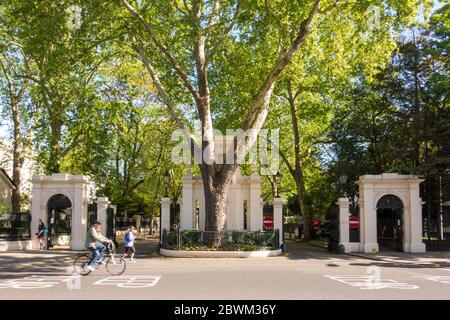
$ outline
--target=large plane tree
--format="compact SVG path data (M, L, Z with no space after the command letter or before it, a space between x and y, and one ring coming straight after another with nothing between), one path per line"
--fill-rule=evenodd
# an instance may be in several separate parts
M187 119L197 118L201 121L202 141L198 145L192 137L192 145L202 150L203 160L199 165L204 187L206 215L206 231L220 231L224 229L228 187L239 164L223 163L222 159L215 159L214 122L229 117L235 119L236 127L245 130L252 129L258 132L264 125L271 103L271 97L277 81L299 51L307 47L310 33L320 34L315 41L328 42L333 35L320 29L330 25L319 23L324 19L333 19L339 11L352 12L345 17L358 25L375 18L367 13L377 14L376 18L391 19L390 30L383 29L378 32L394 32L396 26L412 16L417 8L423 1L351 1L326 0L302 1L219 1L196 0L154 1L141 1L121 0L121 4L128 14L122 14L128 33L127 38L150 74L161 100L168 108L179 127L186 130L190 127ZM253 139L245 139L245 151L250 149ZM235 143L234 153L237 158L238 147ZM340 21L336 19L335 27L340 28Z

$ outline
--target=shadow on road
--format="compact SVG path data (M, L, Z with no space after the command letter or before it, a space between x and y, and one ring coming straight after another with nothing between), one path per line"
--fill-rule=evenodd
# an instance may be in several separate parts
M371 262L363 263L360 262L356 263L350 263L351 266L377 266L387 268L398 268L417 269L450 268L450 263L446 262L440 262L420 263L416 262L406 263L398 261L399 262L381 261L376 261L372 260Z
M157 245L159 241L158 239L151 239L149 240L136 240L135 243L136 252L135 257L137 259L147 259L154 258L158 257L157 252ZM119 247L117 248L117 252L122 254L125 250L124 244L123 242L119 242Z
M320 260L334 260L332 259L341 260L357 260L353 257L328 251L327 249L315 246L310 245L304 242L296 241L286 241L285 243L287 247L287 252L285 255L288 259L297 260L305 260L309 259ZM327 264L332 267L338 267L338 265L331 263Z
M333 253L324 248L313 246L303 242L291 241L286 243L287 245L287 252L286 257L295 260L305 260L309 259L320 260L331 260L350 261L349 265L358 266L366 266L377 265L381 267L404 268L413 268L417 269L424 268L450 268L450 260L446 258L448 254L444 253L409 254L400 252L392 253L387 252L377 256L377 260L370 256L358 255L359 256ZM339 267L339 265L329 261L325 266L332 267ZM361 260L366 260L367 263L361 262ZM431 259L427 261L423 261L423 259Z

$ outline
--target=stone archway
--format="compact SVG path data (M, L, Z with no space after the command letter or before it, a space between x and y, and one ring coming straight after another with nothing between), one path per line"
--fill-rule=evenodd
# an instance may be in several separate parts
M59 193L54 195L50 197L47 203L47 210L48 242L48 247L52 247L56 245L61 246L69 246L71 238L72 232L72 204L69 198L63 194Z
M33 229L37 228L37 221L41 219L46 222L50 232L51 219L53 218L54 229L55 233L47 233L55 245L58 244L58 239L51 237L57 234L61 234L59 244L70 245L70 249L81 250L85 248L85 241L88 219L88 206L91 201L90 194L90 181L87 176L63 174L54 174L50 176L33 176L32 181L33 185L31 209ZM32 232L33 247L38 249L39 245L38 240Z
M391 194L382 196L376 203L377 227L377 240L380 251L403 251L404 233L403 229L404 215L404 205L401 199L395 195Z
M361 175L356 183L359 187L359 197L358 202L360 210L359 222L360 242L349 242L349 206L350 202L348 198L338 198L339 212L339 242L346 252L356 252L375 253L379 252L380 247L390 243L390 250L400 250L410 253L422 253L427 250L422 240L422 204L419 192L419 185L423 180L411 175L402 175L394 173L386 173L379 175Z
M419 190L419 185L423 180L417 177L409 175L402 175L394 173L386 173L379 175L367 175L361 176L357 182L359 189L360 223L360 238L359 251L370 253L375 253L379 251L378 227L378 219L379 209L386 209L385 215L386 221L391 214L391 224L394 222L398 224L398 219L400 216L400 227L393 231L392 224L390 234L395 240L396 250L413 253L420 253L426 251L425 245L422 240L422 205ZM388 211L391 204L387 204L389 199L396 202L398 208L394 208L397 212ZM382 244L386 244L385 240Z

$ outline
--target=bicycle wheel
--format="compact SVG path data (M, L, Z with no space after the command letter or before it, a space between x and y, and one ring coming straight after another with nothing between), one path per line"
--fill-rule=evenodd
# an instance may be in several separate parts
M82 255L77 257L74 262L73 265L72 275L73 274L75 274L85 276L91 273L91 269L90 271L87 267L87 263L90 261L91 257L90 255L86 254L87 255Z
M111 275L116 276L123 274L126 268L126 263L124 258L120 256L112 255L108 258L108 259L106 263L106 268L107 272Z

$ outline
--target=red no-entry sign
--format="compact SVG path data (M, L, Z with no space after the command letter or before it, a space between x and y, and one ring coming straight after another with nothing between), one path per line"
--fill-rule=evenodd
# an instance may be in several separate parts
M350 228L355 229L359 228L360 224L359 219L357 216L351 216L349 219L349 224Z
M265 216L263 219L263 224L264 228L268 229L272 229L273 227L273 217L269 216Z

